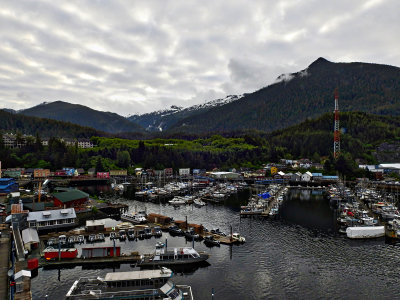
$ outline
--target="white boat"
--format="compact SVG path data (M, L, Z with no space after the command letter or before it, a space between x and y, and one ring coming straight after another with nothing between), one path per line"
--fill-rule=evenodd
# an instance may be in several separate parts
M135 214L122 214L121 216L121 220L130 222L134 224L142 224L147 222L147 218L143 214L139 213Z
M239 243L243 243L247 240L245 238L238 233L232 233L232 240Z
M74 282L72 286L66 295L66 300L79 299L135 299L139 300L150 299L156 299L177 300L184 299L193 300L193 295L190 286L175 285L171 279L173 273L170 269L164 268L161 269L107 273L104 278L98 277L84 277Z
M200 206L198 207L205 206L207 203L198 198L196 198L193 200L193 204L196 206Z
M174 197L172 200L168 201L170 204L175 205L185 205L186 203L186 202L183 198L179 197Z
M346 230L347 237L353 239L357 239L374 238L381 237L385 235L385 227L383 226L359 226L357 227L348 227Z

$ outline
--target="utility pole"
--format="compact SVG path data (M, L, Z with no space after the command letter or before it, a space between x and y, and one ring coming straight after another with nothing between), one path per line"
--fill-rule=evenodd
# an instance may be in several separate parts
M334 158L336 159L339 157L340 153L340 138L339 119L339 113L338 94L338 90L336 87L335 92L335 101L334 120Z

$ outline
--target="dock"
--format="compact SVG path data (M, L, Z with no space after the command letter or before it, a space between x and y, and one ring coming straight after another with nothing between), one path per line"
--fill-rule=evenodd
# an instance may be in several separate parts
M140 256L137 252L133 255L127 256L105 257L91 258L82 259L84 258L66 259L50 261L46 261L43 257L39 261L39 267L62 266L79 266L97 264L111 264L132 263L130 264L136 263L140 261Z

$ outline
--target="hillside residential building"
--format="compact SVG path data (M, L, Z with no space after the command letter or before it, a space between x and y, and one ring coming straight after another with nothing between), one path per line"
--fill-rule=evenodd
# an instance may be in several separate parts
M35 179L40 178L48 178L51 174L51 173L49 169L35 169L34 172L34 177Z
M20 148L26 145L26 137L25 135L21 136L21 140L17 140L17 135L15 134L9 133L11 134L3 134L3 142L5 147L8 148Z
M127 171L126 169L124 170L110 170L110 176L127 176Z
M28 227L35 228L40 231L51 229L61 229L68 228L72 227L76 225L76 214L74 208L70 208L66 209L50 210L34 212L29 212L27 219Z

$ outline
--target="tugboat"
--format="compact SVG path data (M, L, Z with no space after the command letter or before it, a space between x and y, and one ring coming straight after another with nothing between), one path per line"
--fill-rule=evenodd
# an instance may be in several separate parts
M150 299L193 300L193 294L190 286L175 285L172 281L173 272L169 269L165 268L160 269L123 272L119 272L107 273L104 278L96 277L84 277L74 282L72 286L66 295L66 300L85 299L134 299L139 300Z
M209 258L209 254L204 252L197 252L194 248L190 247L183 247L179 248L167 249L163 243L157 243L155 251L153 254L143 255L141 256L141 260L138 265L142 267L169 265L178 265L198 263L206 260Z

